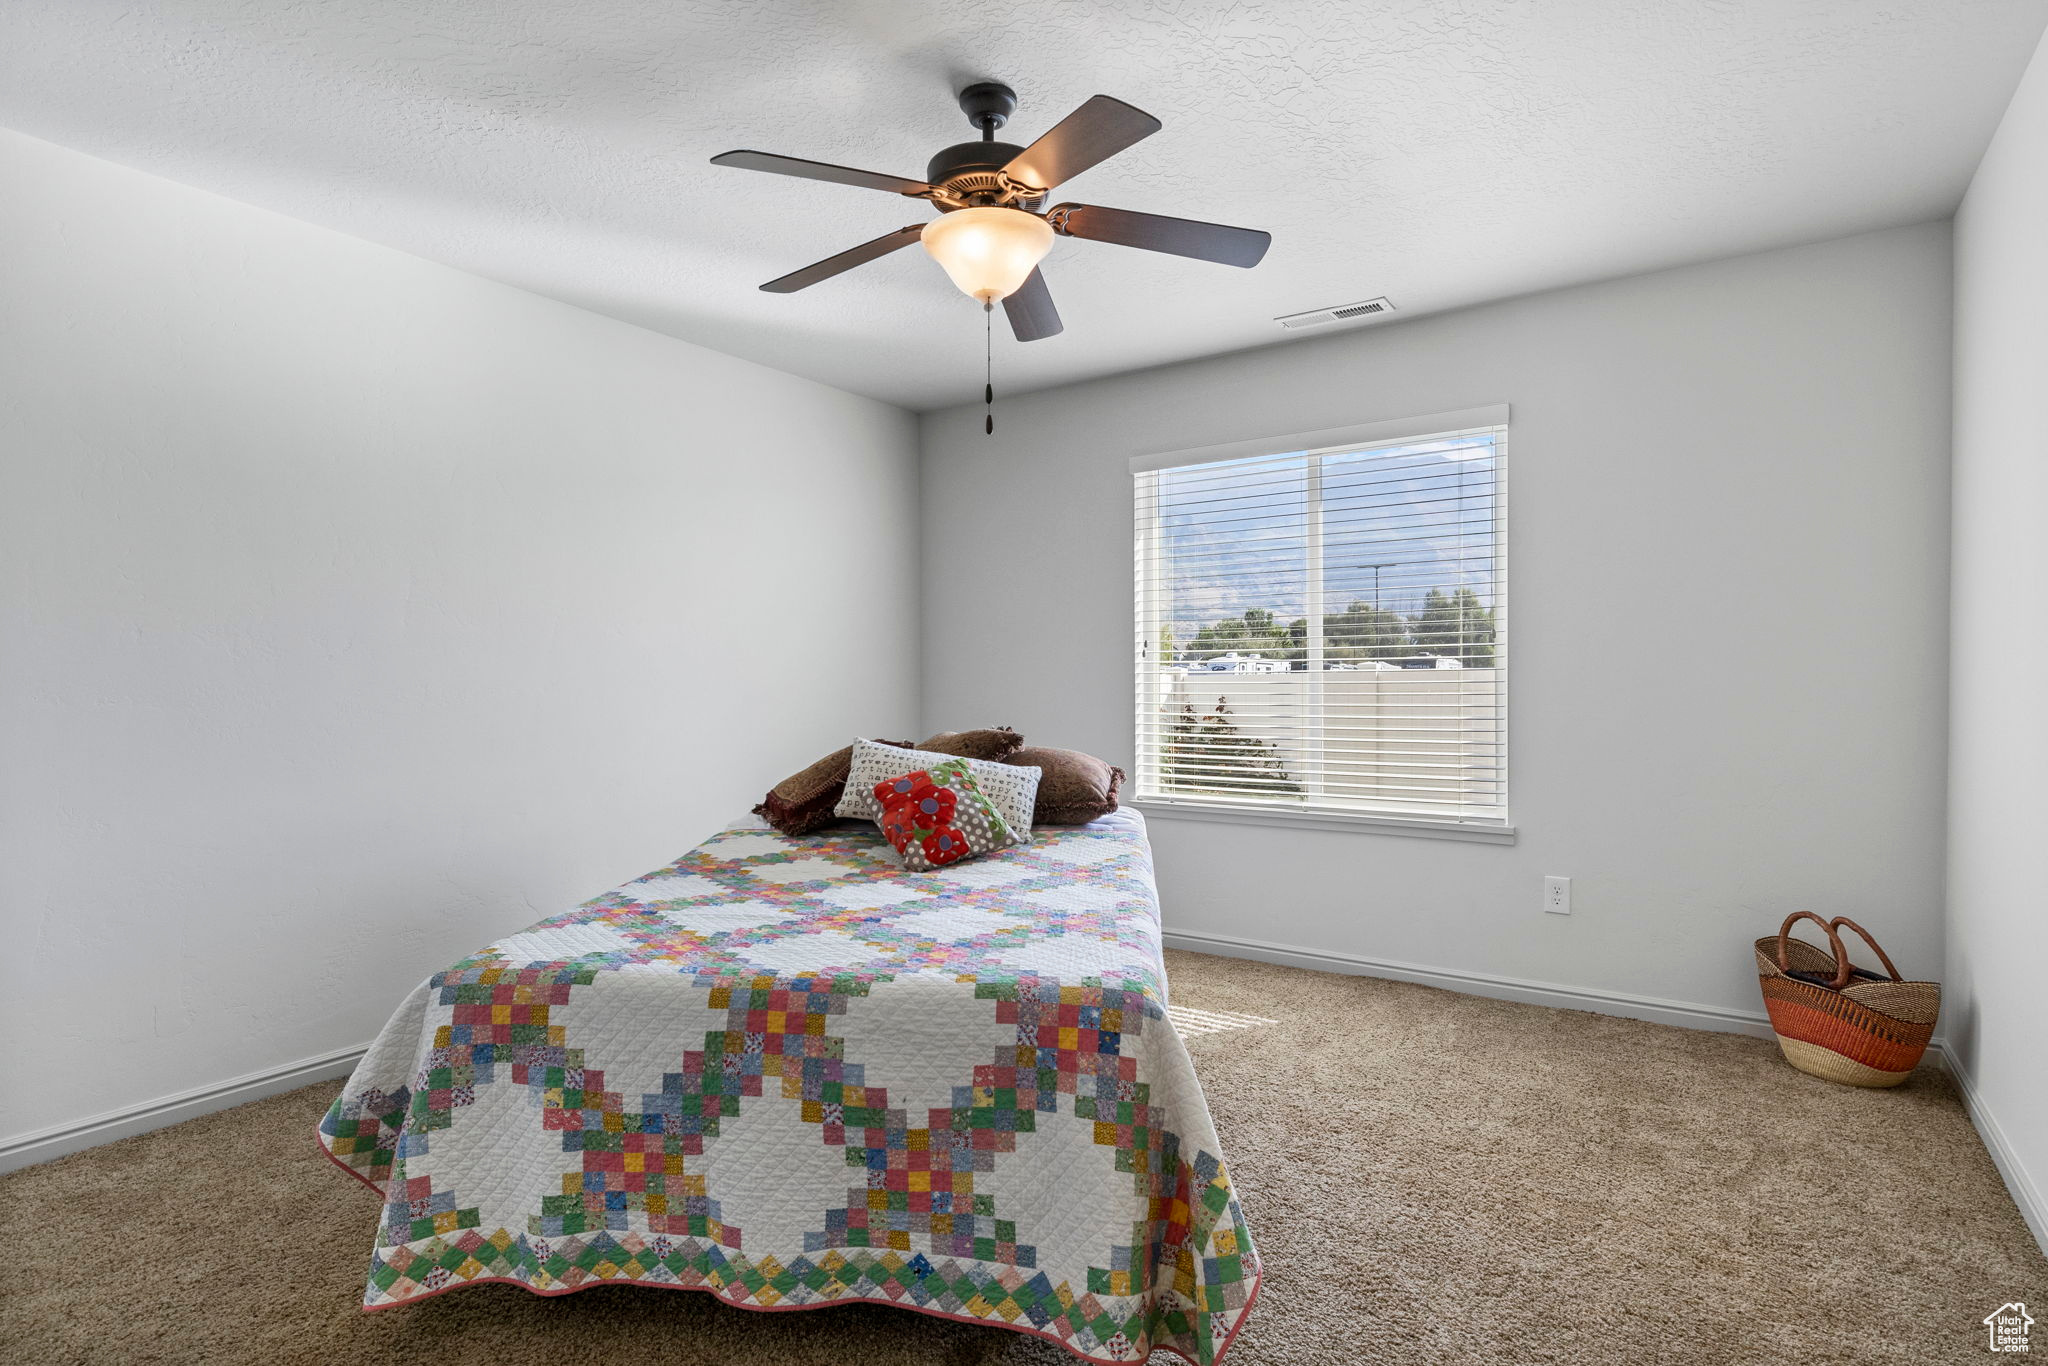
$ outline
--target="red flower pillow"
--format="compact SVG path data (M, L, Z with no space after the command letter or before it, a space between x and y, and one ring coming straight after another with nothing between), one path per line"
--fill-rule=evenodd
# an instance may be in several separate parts
M986 798L965 762L956 760L882 780L873 786L873 795L882 808L882 830L910 869L924 871L981 855L1021 842L995 806Z

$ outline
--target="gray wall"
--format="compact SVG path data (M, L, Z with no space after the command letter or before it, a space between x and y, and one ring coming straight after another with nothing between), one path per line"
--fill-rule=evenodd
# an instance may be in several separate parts
M1955 221L1954 646L1959 666L1952 684L1946 1033L1977 1105L1977 1119L2045 1246L2048 1240L2048 995L2039 973L2048 956L2048 895L2042 879L2042 850L2048 847L2048 644L2042 629L2048 618L2048 434L2041 408L2048 384L2048 241L2048 48L2037 53Z
M905 413L365 243L8 133L0 139L0 664L0 1031L7 1039L0 1136L12 1136L363 1043L418 980L487 941L667 861L752 803L767 784L855 733L900 733L916 716L915 429Z
M1082 748L1131 767L1131 455L1508 402L1514 408L1509 446L1510 780L1519 844L1507 848L1388 835L1209 823L1159 816L1153 820L1167 927L1748 1012L1759 1009L1747 943L1796 907L1851 915L1873 926L1902 965L1931 976L1941 968L1949 393L1949 230L1934 223L1620 280L998 401L997 435L984 438L978 404L928 415L923 424L926 727L1012 723L1034 742ZM1573 876L1576 914L1564 919L1540 911L1542 875Z

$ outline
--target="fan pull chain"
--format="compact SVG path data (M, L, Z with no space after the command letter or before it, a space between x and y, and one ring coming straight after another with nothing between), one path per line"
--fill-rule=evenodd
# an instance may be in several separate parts
M987 411L985 418L985 435L993 435L992 342L992 319L993 301L987 299L984 303L985 323L985 385L984 398Z

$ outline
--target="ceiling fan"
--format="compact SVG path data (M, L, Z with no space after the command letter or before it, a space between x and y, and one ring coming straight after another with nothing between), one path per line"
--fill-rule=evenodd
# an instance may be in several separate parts
M994 140L1017 106L1015 91L997 82L971 84L957 96L960 107L983 137L947 147L931 158L924 181L748 150L730 151L711 158L714 164L869 188L929 201L941 216L876 238L762 285L764 292L788 293L804 289L920 240L958 287L990 308L1000 299L1016 336L1026 342L1057 335L1063 327L1038 266L1058 234L1250 268L1261 260L1272 240L1266 232L1180 218L1072 203L1041 209L1052 188L1160 130L1158 119L1104 94L1090 98L1027 148Z

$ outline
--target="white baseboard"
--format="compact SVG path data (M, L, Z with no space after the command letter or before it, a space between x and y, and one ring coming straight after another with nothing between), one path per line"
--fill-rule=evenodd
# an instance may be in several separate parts
M2048 1253L2048 1201L2024 1167L1996 1119L1983 1103L1972 1078L1952 1051L1943 1048L1941 1058L1963 1098L1968 1114L2008 1191L2044 1253Z
M0 1173L45 1162L82 1150L278 1094L319 1081L347 1077L369 1046L362 1044L239 1077L0 1141Z
M1167 929L1162 940L1169 947L1329 972L1386 978L1492 998L1606 1014L1692 1028L1773 1038L1768 1019L1761 1011L1747 1012L1702 1004L1440 968L1198 931Z

